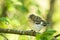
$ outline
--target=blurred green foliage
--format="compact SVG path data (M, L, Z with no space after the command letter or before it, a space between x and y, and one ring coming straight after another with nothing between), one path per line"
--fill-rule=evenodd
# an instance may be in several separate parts
M6 17L0 17L0 28L7 28L6 25L10 23L9 22Z
M28 17L27 16L28 16L28 14L34 13L33 14L38 14L39 16L41 16L41 14L45 14L43 16L47 15L47 13L48 11L46 12L46 10L50 10L45 8L44 6L46 6L47 7L48 4L48 8L49 8L49 1L48 0L46 0L42 2L42 0L0 0L0 16L1 16L2 13L3 11L3 8L2 7L4 7L3 4L7 7L7 11L6 14L7 16L6 17L0 17L0 28L9 28L10 29L26 30L31 27L29 27L31 24L28 25ZM56 33L56 31L52 29L49 29L44 32L44 33L41 34L36 34L36 38L33 37L24 36L23 34L22 36L20 35L19 37L18 35L13 35L12 33L10 36L8 33L6 36L8 37L8 39L13 40L14 39L14 40L51 40L53 38L53 34ZM57 7L55 7L56 9L55 10L56 12L54 12L52 19L54 23L57 23L58 24L59 21L59 25L56 25L56 27L58 26L60 26L60 6L59 7L57 6ZM31 10L32 12L30 12L30 8L31 8L31 6L34 6L32 7L32 10ZM36 7L37 10L34 11L34 7ZM38 4L38 1L41 1L41 3L40 4ZM4 39L2 37L0 37L0 40ZM58 5L60 5L60 2L58 2ZM47 5L45 5L46 4L45 1L47 2ZM60 30L59 30L55 28L56 30L60 31ZM45 11L46 13L44 13ZM58 39L60 39L60 37ZM57 4L55 5L56 6ZM35 13L35 12L37 12ZM58 10L59 9L59 10ZM55 25L55 24L54 24ZM55 26L54 26L55 27ZM59 27L58 27L59 28ZM57 32L58 33L58 32ZM15 39L16 38L16 39Z
M50 29L48 29L48 30L41 34L36 34L36 39L39 40L52 40L54 32L55 34L56 32L57 31Z
M19 10L23 13L28 13L29 10L23 5L22 6L18 5L15 5L15 8Z

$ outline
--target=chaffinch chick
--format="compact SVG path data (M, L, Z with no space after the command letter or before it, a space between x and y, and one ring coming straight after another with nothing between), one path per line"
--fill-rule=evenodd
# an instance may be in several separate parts
M32 13L29 17L33 23L32 30L35 31L40 31L43 27L47 25L47 23L43 20L42 19L42 18L33 14Z

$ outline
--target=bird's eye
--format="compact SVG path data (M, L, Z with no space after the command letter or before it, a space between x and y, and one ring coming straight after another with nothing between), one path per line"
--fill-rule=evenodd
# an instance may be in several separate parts
M40 23L43 24L43 22Z

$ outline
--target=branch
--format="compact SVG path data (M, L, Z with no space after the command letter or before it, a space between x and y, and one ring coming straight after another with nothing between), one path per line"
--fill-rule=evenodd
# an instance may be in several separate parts
M60 36L60 34L58 34L54 36L56 38Z
M6 39L4 40L8 40L8 39L5 35L1 33L0 35Z
M54 12L54 6L55 0L50 0L50 9L47 15L47 19L46 19L49 24L49 26L52 26L53 25L52 20L52 16Z
M57 34L57 35L56 34L52 40L56 40L58 39L56 38L60 36L60 34Z
M6 33L13 34L24 35L35 36L37 35L35 34L39 34L41 33L29 30L25 31L21 30L19 30L7 29L0 28L0 33ZM56 38L60 36L60 34L57 35L52 38L52 40L56 40ZM3 36L4 36L4 35L3 34Z
M25 31L19 30L7 29L0 28L0 33L4 33L15 34L24 35L35 36L37 35L35 34L39 33L34 31L29 30Z
M5 1L3 1L2 8L2 12L1 17L6 17L7 16L7 12L6 14L8 8L7 7Z

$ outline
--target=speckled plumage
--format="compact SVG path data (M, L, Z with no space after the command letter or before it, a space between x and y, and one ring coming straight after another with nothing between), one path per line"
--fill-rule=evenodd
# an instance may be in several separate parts
M30 21L33 21L33 25L32 30L35 31L40 31L43 27L47 25L47 24L44 20L43 21L41 17L40 19L40 17L33 14L32 14L28 17L32 20Z

